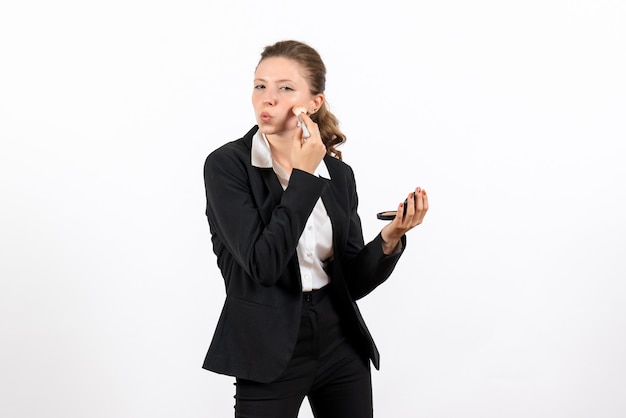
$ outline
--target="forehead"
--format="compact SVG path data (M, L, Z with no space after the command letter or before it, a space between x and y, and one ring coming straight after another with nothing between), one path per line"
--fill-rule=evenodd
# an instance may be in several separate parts
M272 57L262 60L257 67L255 73L256 78L264 79L269 81L274 80L290 80L296 82L306 82L305 72L302 66L295 60L283 57Z

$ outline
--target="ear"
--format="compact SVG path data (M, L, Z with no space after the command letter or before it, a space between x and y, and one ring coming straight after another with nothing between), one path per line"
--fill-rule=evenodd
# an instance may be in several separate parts
M309 114L312 114L316 112L321 107L325 100L325 98L323 94L318 94L312 97L311 106L309 109Z

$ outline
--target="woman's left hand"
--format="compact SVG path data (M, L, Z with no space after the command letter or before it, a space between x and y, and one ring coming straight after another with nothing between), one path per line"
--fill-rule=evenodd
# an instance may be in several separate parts
M399 204L395 218L381 230L381 236L383 240L383 253L390 254L394 252L400 242L401 237L418 225L422 223L428 209L428 198L425 190L417 187L414 192L410 193L407 199L405 214L404 202Z

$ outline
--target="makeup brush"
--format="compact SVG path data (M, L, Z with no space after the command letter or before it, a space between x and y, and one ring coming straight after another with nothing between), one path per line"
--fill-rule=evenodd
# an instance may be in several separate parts
M301 116L301 113L307 113L307 109L306 107L302 105L297 105L299 106L295 106L292 110L293 112L297 117L299 122L302 128L304 138L309 138L311 135L303 120Z

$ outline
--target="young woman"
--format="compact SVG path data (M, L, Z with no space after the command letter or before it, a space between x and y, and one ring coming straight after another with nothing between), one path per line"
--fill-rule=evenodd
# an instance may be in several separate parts
M405 233L421 223L428 209L428 199L425 191L418 187L398 207L394 217L371 242L365 244L357 208L358 199L353 171L342 160L337 147L346 140L325 101L325 67L318 53L308 45L295 41L282 41L265 48L255 72L252 99L257 125L241 138L220 147L207 157L204 169L207 204L206 209L214 251L226 286L226 299L214 336L203 365L205 369L236 377L235 417L295 418L306 395L317 418L373 417L370 361L378 368L379 354L355 302L373 290L390 276L406 245ZM293 108L303 111L297 117Z

